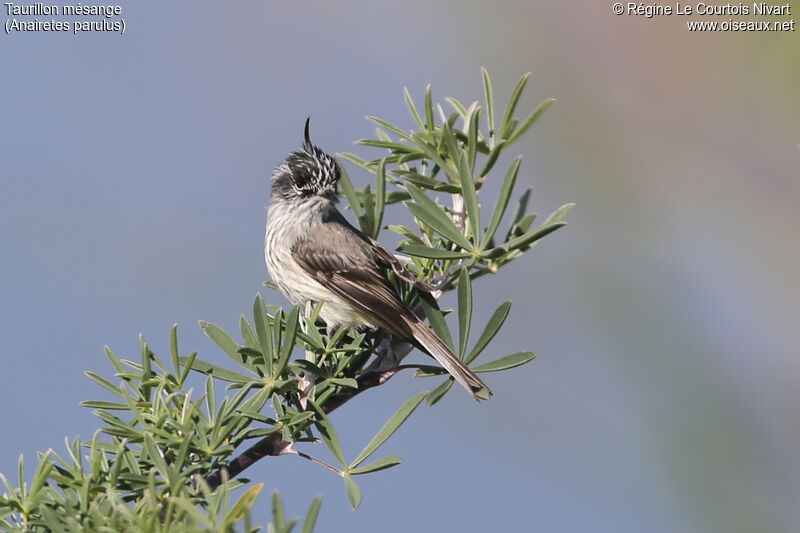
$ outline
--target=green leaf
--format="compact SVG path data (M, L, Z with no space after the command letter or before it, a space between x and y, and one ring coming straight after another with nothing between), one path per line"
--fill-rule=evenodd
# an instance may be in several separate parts
M93 408L111 410L128 410L128 404L104 401L83 401L78 404L88 408Z
M516 181L521 161L521 157L517 157L512 163L507 172L502 185L492 217L481 245L481 251L486 247L495 234L504 215L512 192Z
M497 308L493 314L472 350L465 360L467 364L474 360L486 347L496 335L505 321L510 311L512 303L510 301L506 301Z
M255 332L249 323L244 315L240 315L240 330L242 337L245 342L246 346L255 349L259 349L259 342Z
M526 132L531 126L539 120L539 119L555 101L552 97L551 99L544 100L507 140L507 145L510 145Z
M461 178L462 194L467 209L468 217L472 233L472 240L477 245L480 241L480 211L475 184L470 171L466 153L462 152L459 157L459 173Z
M361 502L362 496L361 490L358 486L352 479L350 475L344 474L344 479L346 490L346 494L349 501L353 510L357 509Z
M519 249L528 248L536 241L542 238L556 230L566 225L565 221L557 223L541 226L534 230L517 237L511 239L498 247L507 252L512 250Z
M434 116L432 100L432 95L431 86L429 83L426 87L425 96L425 102L426 124L428 131L433 131L434 127Z
M445 123L442 128L442 138L447 151L447 156L456 164L458 164L459 156L462 151L459 147L457 141L449 124L450 123Z
M529 71L528 73L524 74L514 89L508 103L503 119L501 127L501 132L507 129L508 125L512 119L513 115L527 81L531 74Z
M469 336L472 316L472 289L468 269L464 268L459 274L458 287L458 308L459 330L459 357L463 358L466 348Z
M312 533L316 523L321 505L322 497L317 495L312 502L304 520L303 526L302 533Z
M372 237L377 238L381 228L383 221L384 212L386 203L386 160L384 157L380 163L376 176L377 180L376 185L376 199L374 220Z
M396 455L390 455L370 463L362 467L351 469L347 472L351 475L360 475L386 469L397 465L402 462L400 457Z
M497 160L502 151L505 147L505 141L501 140L493 147L483 165L478 173L478 178L484 178L490 172Z
M283 504L279 493L276 489L272 494L273 523L275 527L278 531L283 531L285 524L285 512Z
M433 259L456 259L470 257L472 253L461 251L461 252L432 248L416 244L407 244L399 247L399 251L413 256L422 257Z
M428 293L422 295L421 301L426 315L431 326L434 331L448 346L453 351L455 351L453 341L451 335L444 318L435 301Z
M348 200L350 207L357 218L360 220L364 213L360 201L356 192L343 165L337 160L337 165L340 171L340 181L339 181L345 196Z
M241 364L243 363L241 354L237 353L241 346L237 343L220 327L204 321L200 321L200 326L208 337L227 355L237 363Z
M471 115L469 118L467 144L469 168L470 170L470 175L474 171L478 149L478 138L481 109L477 108Z
M487 116L487 121L490 140L493 141L495 136L494 113L494 105L493 90L488 72L483 66L481 69L483 80L485 98L486 102Z
M575 205L574 203L567 203L560 207L554 212L544 221L542 225L546 225L554 223L561 222L564 218L571 210Z
M409 92L407 88L404 88L404 96L408 107L414 119L418 125L420 129L424 129L424 124Z
M435 389L429 393L426 399L428 405L432 406L438 402L451 388L455 380L451 377L444 381Z
M225 517L224 521L226 525L231 526L239 522L247 516L248 512L252 508L264 487L264 483L259 483L248 489L237 501Z
M416 186L407 183L406 188L414 201L405 203L414 216L446 238L462 247L464 250L472 250L471 245L445 211Z
M178 347L177 336L177 324L173 324L170 334L170 352L172 360L174 370L174 374L176 378L180 376L180 368Z
M384 425L373 438L364 448L358 456L354 459L349 468L353 469L367 458L397 430L414 411L428 392L422 392L417 394L405 403Z
M366 139L359 139L353 144L387 149L396 154L405 154L414 153L419 151L416 147L401 143L386 140Z
M166 480L168 476L168 472L167 465L161 452L158 448L153 438L149 432L143 432L144 438L143 446L149 458L152 462L162 479Z
M244 384L253 380L253 377L233 371L199 360L195 359L191 368L196 371L201 373L215 377L221 380L240 384ZM180 361L184 364L187 364L190 358L182 357Z
M490 372L506 370L519 366L533 360L537 356L531 352L520 352L480 365L470 368L475 372Z
M445 99L462 117L466 117L467 113L466 107L459 101L455 98L451 97L445 97Z
M412 137L401 129L377 117L373 116L367 116L366 118L372 122L393 133L399 137L404 139L410 142L414 142L413 141Z
M267 375L272 375L273 357L272 329L266 309L260 293L258 293L254 301L253 314L253 319L260 348L264 358L264 362ZM277 323L275 327L280 327Z
M299 307L295 306L287 317L283 340L283 344L280 351L280 358L277 367L272 377L278 377L283 371L294 348L299 325Z
M341 167L342 167L340 159L346 160L352 163L366 171L370 173L375 174L376 170L371 162L369 162L359 157L354 154L345 152L338 152L335 157L341 172Z
M331 451L336 459L344 469L347 464L338 437L329 419L321 408L313 401L309 397L308 402L317 413L315 424L322 439Z
M124 398L125 396L120 388L116 386L108 380L100 375L90 371L85 371L84 374L88 376L92 380L111 392L116 395Z

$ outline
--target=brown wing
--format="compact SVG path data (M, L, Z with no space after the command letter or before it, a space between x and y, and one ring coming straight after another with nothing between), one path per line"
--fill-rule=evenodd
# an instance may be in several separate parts
M345 227L349 229L359 237L364 243L368 243L371 249L369 254L382 266L389 268L401 279L411 284L415 285L418 289L431 293L434 289L428 284L418 279L409 271L405 267L392 253L377 241L366 235L358 229L354 227L337 211L332 211L328 223L334 223Z
M316 280L370 320L395 335L410 339L414 337L409 323L417 321L399 300L383 274L379 259L369 239L361 234L355 233L351 227L333 220L315 227L309 238L299 239L291 249L294 260Z

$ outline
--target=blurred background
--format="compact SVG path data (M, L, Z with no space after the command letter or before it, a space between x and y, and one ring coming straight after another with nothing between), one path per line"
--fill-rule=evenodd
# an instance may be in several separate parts
M533 186L532 208L544 215L566 202L576 202L568 227L558 231L497 277L476 283L476 327L482 326L499 303L513 298L512 316L486 355L533 350L539 359L511 373L486 375L495 397L479 406L456 389L432 410L422 406L382 450L403 456L403 465L359 480L365 495L360 510L351 512L339 477L294 456L262 460L245 475L283 493L289 515L303 514L314 495L325 494L317 531L522 531L705 532L796 531L800 522L800 451L798 328L800 229L800 33L690 33L680 15L652 18L612 15L610 2L255 2L178 1L152 4L122 2L126 33L0 35L2 130L0 134L0 388L0 470L14 480L20 452L34 465L36 450L64 451L64 436L90 438L100 422L77 402L105 396L82 372L113 373L101 349L106 343L121 357L138 358L140 331L160 354L168 353L168 330L177 321L181 350L224 364L227 358L201 333L196 321L209 320L235 332L259 289L274 304L286 301L261 285L266 280L262 244L270 171L301 142L303 120L312 115L313 139L328 151L378 155L351 142L374 134L368 113L411 128L401 88L420 99L430 82L436 98L483 99L479 66L488 67L500 106L524 71L533 71L519 114L551 96L559 101L511 151L524 156L518 187ZM385 386L354 401L332 418L351 457L403 401L436 383L400 374ZM269 498L263 494L254 519L264 525L269 519ZM351 168L353 181L364 185L368 176ZM387 231L382 241L393 247L398 239ZM496 183L485 194L494 202Z

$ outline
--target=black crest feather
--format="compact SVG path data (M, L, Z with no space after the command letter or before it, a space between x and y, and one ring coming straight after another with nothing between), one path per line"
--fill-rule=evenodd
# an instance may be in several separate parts
M313 143L311 142L310 135L310 117L308 117L305 123L304 132L304 147L307 151L311 151L313 147Z

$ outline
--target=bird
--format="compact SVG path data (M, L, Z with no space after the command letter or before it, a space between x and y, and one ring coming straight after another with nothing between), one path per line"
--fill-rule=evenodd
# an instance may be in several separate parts
M340 170L334 158L312 143L309 132L310 117L305 124L303 145L275 167L272 175L265 236L265 260L268 273L281 292L294 305L302 306L322 302L319 315L330 331L340 327L378 327L399 338L411 341L440 363L476 400L488 398L492 391L453 352L445 342L403 302L388 279L388 271L394 272L400 278L421 288L432 289L417 279L392 253L378 242L350 224L337 208Z

